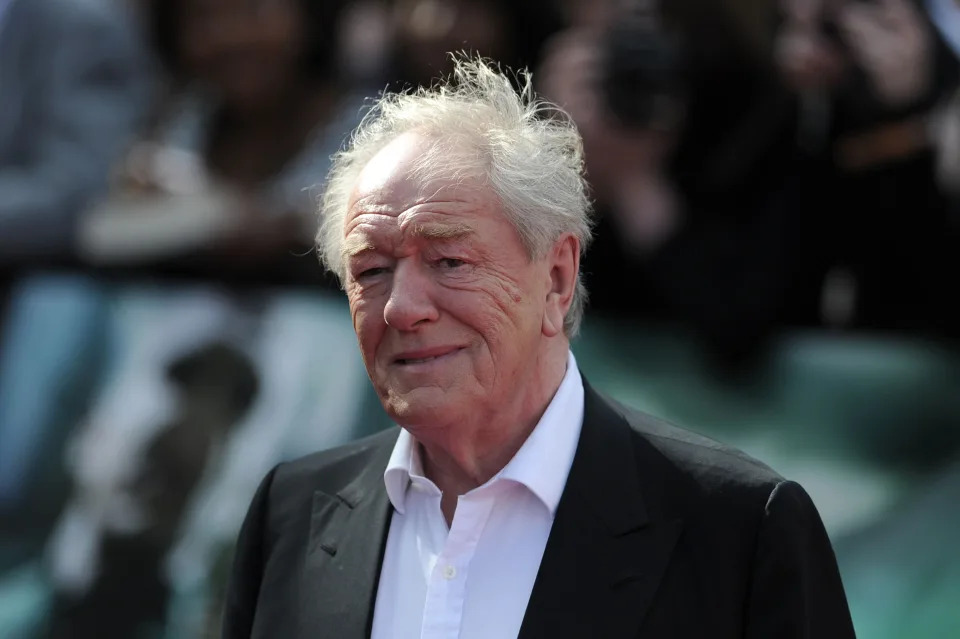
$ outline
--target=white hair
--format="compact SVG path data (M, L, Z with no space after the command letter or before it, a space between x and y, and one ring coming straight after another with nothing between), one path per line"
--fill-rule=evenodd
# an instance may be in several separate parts
M582 255L591 238L591 208L585 180L581 137L571 119L558 108L534 97L529 72L520 75L522 87L518 93L505 74L485 60L455 56L453 76L446 82L410 93L385 93L374 103L344 149L334 156L321 201L321 223L317 236L317 249L322 263L344 283L343 231L349 200L361 170L384 146L402 134L415 131L431 140L430 150L418 161L417 174L426 182L435 177L478 179L495 193L506 217L515 227L531 259L541 258L561 234L569 232L578 237ZM588 295L578 272L573 300L563 323L568 338L577 335Z

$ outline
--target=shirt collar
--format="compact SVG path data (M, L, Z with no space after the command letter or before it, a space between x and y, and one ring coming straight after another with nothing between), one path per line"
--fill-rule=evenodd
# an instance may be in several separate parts
M487 483L507 479L522 484L539 498L554 516L564 488L578 443L583 420L584 404L583 383L572 352L568 352L567 368L563 380L540 420L525 442L507 465ZM386 490L393 507L403 515L405 511L407 491L413 482L432 484L424 475L416 441L408 431L402 428L384 474Z
M416 442L406 429L401 428L399 436L396 442L384 474L384 480L388 496L394 508L401 514L405 514L406 493L411 483L411 476L423 476L422 467L417 449Z

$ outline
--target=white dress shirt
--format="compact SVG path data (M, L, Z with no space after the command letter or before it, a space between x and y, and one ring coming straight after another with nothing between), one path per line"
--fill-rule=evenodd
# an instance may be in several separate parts
M518 635L559 501L567 479L580 434L583 416L584 391L573 353L569 353L565 377L538 424L510 462L488 482L459 497L449 531L440 508L441 490L425 476L415 439L402 429L383 478L394 509L382 566L374 614L371 639L507 639Z

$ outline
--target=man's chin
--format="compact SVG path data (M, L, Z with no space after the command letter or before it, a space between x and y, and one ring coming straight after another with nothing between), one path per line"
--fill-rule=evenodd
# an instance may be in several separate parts
M400 425L406 427L428 428L449 422L458 405L451 391L433 387L422 387L399 392L391 392L384 400L384 406L387 412L394 421Z

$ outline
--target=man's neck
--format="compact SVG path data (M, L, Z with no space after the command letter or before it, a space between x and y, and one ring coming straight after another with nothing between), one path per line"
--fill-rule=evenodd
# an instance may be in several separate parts
M451 524L458 497L485 483L502 470L516 454L536 427L565 377L568 345L565 345L561 354L553 355L553 361L546 362L545 373L529 388L515 398L516 407L503 407L494 419L486 419L482 427L470 428L460 425L441 429L449 436L441 440L417 438L424 474L433 481L442 492L441 507L448 524Z

